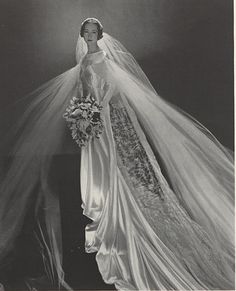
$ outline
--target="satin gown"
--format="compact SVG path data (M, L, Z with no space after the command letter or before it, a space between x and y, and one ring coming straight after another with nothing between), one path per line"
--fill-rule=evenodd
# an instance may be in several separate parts
M86 147L82 147L81 158L81 188L83 213L94 222L86 226L86 252L97 252L96 258L99 269L105 282L109 284L115 284L117 289L128 290L151 290L163 289L167 290L184 289L190 290L197 289L232 289L232 283L229 278L232 271L224 268L224 259L218 251L214 241L203 227L194 221L181 203L168 183L161 170L158 161L132 107L123 93L116 85L115 81L107 72L108 60L104 51L100 51L95 53L86 55L82 60L79 74L78 91L82 96L93 95L97 101L103 105L102 116L104 123L104 131L99 139L93 139Z

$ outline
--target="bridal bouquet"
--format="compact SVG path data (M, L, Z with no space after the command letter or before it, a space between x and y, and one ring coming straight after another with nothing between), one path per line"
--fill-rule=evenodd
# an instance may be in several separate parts
M66 120L71 131L72 137L80 147L87 145L90 140L94 137L99 138L104 129L103 121L101 118L101 114L102 106L98 104L94 98L90 95L89 95L81 101L79 98L75 97L74 96L70 102L70 106L66 110L63 116Z

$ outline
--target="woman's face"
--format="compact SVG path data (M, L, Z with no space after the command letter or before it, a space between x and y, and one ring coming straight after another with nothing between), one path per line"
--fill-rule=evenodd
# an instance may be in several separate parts
M89 44L96 43L98 39L98 28L96 24L92 23L87 23L85 26L83 34L84 39L87 44Z

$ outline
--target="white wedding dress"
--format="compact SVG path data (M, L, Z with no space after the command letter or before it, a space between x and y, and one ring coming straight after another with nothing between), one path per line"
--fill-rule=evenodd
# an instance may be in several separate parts
M111 69L115 70L114 64L109 63L104 50L90 55L86 55L81 64L80 83L81 96L87 96L90 92L104 107L102 114L105 122L105 130L100 139L95 139L86 147L82 148L81 156L81 186L84 214L94 221L86 227L86 252L98 252L96 257L99 269L106 283L114 284L119 289L142 290L165 289L228 289L232 288L230 276L233 276L233 269L228 269L224 258L207 231L192 219L169 186L165 179L144 133L133 110L127 101L124 85L120 85ZM134 91L134 95L139 93Z
M38 197L38 204L43 201L45 208L45 221L46 229L40 228L52 271L58 278L60 283L69 289L64 280L60 240L60 215L58 198L47 183L52 156L63 151L70 152L71 148L65 134L68 130L62 117L72 97L76 96L82 100L90 93L103 107L101 114L104 122L104 130L99 139L94 139L85 147L81 147L81 188L83 213L94 222L86 226L86 252L97 252L96 258L101 275L106 283L113 284L120 290L181 290L234 289L234 169L231 154L200 124L159 97L134 59L121 46L117 41L105 34L100 46L102 50L92 54L85 54L83 40L79 39L77 50L78 65L45 84L24 100L28 104L22 119L13 132L8 132L4 149L13 140L14 145L11 153L15 156L1 182L0 229L2 236L0 240L0 258L7 253L21 227L28 200L35 185L41 185Z

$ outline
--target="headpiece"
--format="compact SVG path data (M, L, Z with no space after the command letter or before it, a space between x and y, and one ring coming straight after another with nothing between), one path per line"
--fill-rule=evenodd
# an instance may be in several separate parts
M89 23L93 23L97 25L98 29L98 39L101 39L103 36L103 27L101 23L98 19L94 18L88 18L84 20L81 24L80 33L81 37L83 37L84 29L86 24Z

